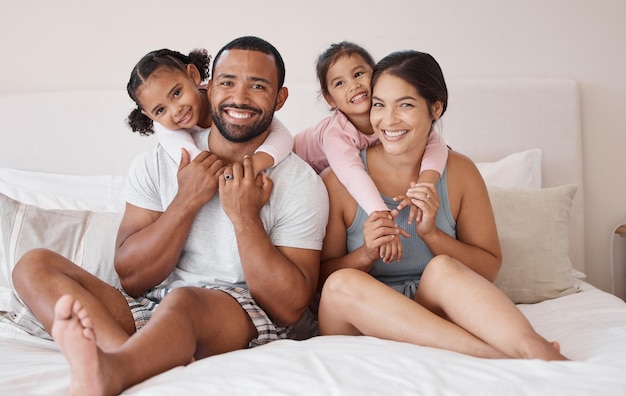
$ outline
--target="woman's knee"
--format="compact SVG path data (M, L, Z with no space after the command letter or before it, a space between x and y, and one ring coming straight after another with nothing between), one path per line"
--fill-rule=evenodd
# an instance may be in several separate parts
M335 271L331 274L324 283L321 294L321 300L320 304L327 303L338 304L347 302L359 297L359 294L363 292L363 285L364 277L370 276L359 270L348 268Z
M421 285L425 282L434 282L440 285L444 285L463 273L469 269L459 261L447 255L439 255L434 257L433 257L426 267L421 278L420 285Z

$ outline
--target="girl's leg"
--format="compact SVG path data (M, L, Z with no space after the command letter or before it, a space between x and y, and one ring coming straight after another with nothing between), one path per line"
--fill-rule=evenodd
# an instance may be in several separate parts
M198 359L211 355L244 348L258 334L248 315L232 297L220 291L197 288L179 288L170 292L161 303L146 326L130 338L114 353L103 353L90 336L90 325L89 314L70 296L63 296L56 307L53 335L61 350L68 360L71 371L71 392L117 394L131 386L174 367L188 364L194 357Z
M512 358L537 358L547 360L565 360L554 345L536 333L526 318L504 293L493 284L458 261L447 256L437 256L428 265L421 279L416 298L417 302L432 311L440 313L458 325Z
M357 335L368 335L386 339L451 350L479 357L494 358L502 358L507 356L455 324L444 319L361 271L352 269L343 269L333 273L327 280L322 291L319 313L319 328L322 335L336 334Z
M98 346L106 351L114 350L126 340L135 330L134 321L125 298L119 291L55 252L44 249L35 249L24 254L16 265L12 273L12 277L15 289L20 298L33 313L50 334L54 316L54 304L63 294L70 294L89 310L91 318L95 324L94 330L98 340Z

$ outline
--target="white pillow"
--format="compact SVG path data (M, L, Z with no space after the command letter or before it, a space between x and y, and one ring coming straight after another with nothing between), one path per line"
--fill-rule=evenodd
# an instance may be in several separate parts
M45 247L57 252L113 286L120 287L119 279L113 267L116 235L123 215L121 212L96 212L83 210L45 209L19 202L3 194L0 194L0 227L5 261L1 269L2 280L0 282L11 287L11 272L17 260L27 251L34 248Z
M487 186L496 186L506 188L540 188L542 184L541 168L542 162L542 153L541 149L532 149L511 154L495 162L480 162L476 164Z
M576 184L556 187L539 189L505 189L497 187L489 187L489 194L493 209L503 256L502 266L494 284L502 290L516 303L534 303L567 295L576 292L572 275L572 264L569 257L569 231L570 209L577 190Z
M125 202L123 195L123 189L125 181L125 175L106 175L86 176L44 173L6 168L0 168L0 192L10 197L26 204L35 205L45 209L89 210L101 212L120 212L124 210Z

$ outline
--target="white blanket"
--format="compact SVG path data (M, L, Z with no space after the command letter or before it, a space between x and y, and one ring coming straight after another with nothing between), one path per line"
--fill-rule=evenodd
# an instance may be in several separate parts
M175 368L135 386L122 394L132 395L162 395L185 394L220 395L484 395L526 395L609 396L626 394L626 305L623 301L582 282L584 291L554 300L520 307L540 333L547 338L560 341L563 353L575 361L563 362L548 362L537 360L497 360L481 359L447 351L367 337L325 336L302 341L282 340L260 347L228 353L201 360L187 366ZM12 326L0 323L0 387L2 394L19 395L34 394L59 395L67 393L69 370L66 361L53 343L29 336ZM7 304L9 289L0 289L0 304Z

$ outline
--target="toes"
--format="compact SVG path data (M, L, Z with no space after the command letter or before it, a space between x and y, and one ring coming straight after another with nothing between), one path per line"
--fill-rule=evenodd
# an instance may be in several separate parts
M59 298L60 299L56 302L54 311L55 315L55 319L65 320L69 319L72 315L73 310L73 306L75 301L70 295L64 295Z

